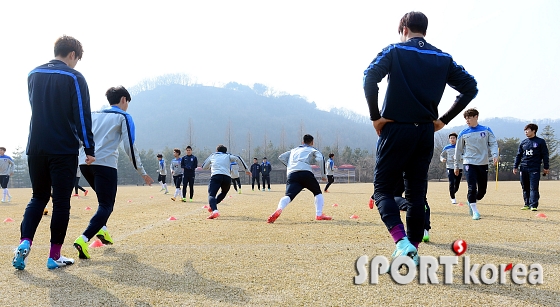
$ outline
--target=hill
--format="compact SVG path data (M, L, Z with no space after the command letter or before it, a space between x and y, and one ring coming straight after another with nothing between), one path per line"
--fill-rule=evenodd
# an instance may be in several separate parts
M222 88L198 85L160 85L153 88L135 93L129 109L136 122L137 146L142 149L162 150L166 147L173 148L183 148L189 144L199 150L205 148L214 149L218 143L226 145L231 153L239 153L250 149L254 153L255 148L267 146L271 143L276 147L283 147L288 149L301 143L302 134L310 133L316 138L315 146L319 148L330 147L339 147L364 148L372 152L377 137L369 121L359 120L359 116L350 119L344 112L330 112L317 109L315 104L295 95L267 96L258 93L248 86L231 83Z

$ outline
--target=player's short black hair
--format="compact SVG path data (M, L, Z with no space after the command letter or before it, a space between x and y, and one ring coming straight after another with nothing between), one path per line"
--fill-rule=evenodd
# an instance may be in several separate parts
M307 134L303 136L303 140L304 144L307 144L308 145L312 143L314 139L310 134Z
M417 33L421 33L426 36L426 32L428 25L428 18L424 14L420 12L413 11L408 13L407 13L401 18L398 29L398 33L401 34L403 31L404 27L409 28L411 32Z
M453 132L449 134L448 137L449 139L451 136L455 136L455 138L459 138L458 137L457 133Z
M112 87L107 90L105 94L110 105L114 105L119 103L121 99L121 97L125 97L128 102L132 101L131 100L131 97L128 91L122 86L118 86L116 87Z
M4 147L0 147L0 150L2 150L6 151L6 148Z
M253 160L257 160L257 161L259 160L255 157L254 159L253 157Z
M329 159L330 158L334 157L334 153L330 153L329 155Z
M221 145L218 145L216 150L218 151L216 152L226 153L227 151L227 147L223 145L219 144Z
M264 157L263 160L267 159L268 158Z
M178 153L180 156L181 153L180 149L176 148L174 148L173 151Z
M186 148L186 150L191 149L192 151L192 148L189 144Z
M163 155L159 153L155 156L158 158L163 158Z
M530 129L531 130L535 132L535 134L538 130L538 125L531 123L529 124L527 124L524 128L524 130Z
M79 61L82 57L83 53L83 48L81 44L78 40L71 36L63 35L56 40L54 46L54 55L55 57L59 56L64 57L68 56L69 53L73 51L75 52L75 56Z
M471 109L467 109L463 114L464 118L478 116L479 114L478 110L477 110L474 108L469 108Z

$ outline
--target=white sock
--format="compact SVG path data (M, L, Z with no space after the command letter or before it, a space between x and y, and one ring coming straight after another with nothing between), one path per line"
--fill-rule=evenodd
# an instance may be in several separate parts
M451 200L452 204L456 204L456 199L454 198L452 199Z
M323 207L324 203L323 195L321 194L319 194L315 196L314 201L316 209L316 216L321 216L322 214Z
M174 198L175 198L180 195L181 192L180 189L176 189L174 196Z
M7 194L8 194L7 191L8 193L7 189L3 189L3 199L5 199Z
M160 184L162 189L163 189L163 182L161 181L159 181Z
M163 187L166 191L167 193L168 191L166 183L165 184L164 182Z
M470 205L473 212L478 213L479 213L477 209L477 207L476 203L472 203L468 204Z
M276 209L280 209L284 210L291 201L290 197L286 196L285 196L281 198L278 204L278 208Z
M85 242L89 242L89 240L85 235L81 235L83 239Z
M105 225L104 227L103 225L102 230L107 231L107 227Z

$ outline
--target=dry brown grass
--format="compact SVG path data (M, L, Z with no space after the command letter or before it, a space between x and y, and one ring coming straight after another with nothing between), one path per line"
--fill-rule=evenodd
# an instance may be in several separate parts
M560 277L559 235L560 207L557 200L560 195L560 182L541 182L541 211L547 218L536 217L534 212L521 211L522 202L519 182L501 182L497 191L491 182L488 194L480 204L481 220L472 222L466 208L449 204L446 182L430 183L428 199L432 209L432 242L420 246L420 255L451 255L450 244L460 237L469 244L468 254L472 263L507 263L542 264L545 272L543 285L517 285L509 281L504 285L463 285L461 263L454 268L454 285L419 285L417 281L407 285L396 285L388 275L381 275L379 284L354 285L355 261L360 256L390 255L395 247L376 210L369 210L367 203L373 184L334 184L325 198L325 213L334 216L334 221L315 221L312 194L304 190L273 225L264 221L275 209L284 189L283 185L274 185L272 192L250 191L246 185L241 195L231 193L219 207L222 216L216 220L205 220L208 212L200 208L206 204L206 186L196 186L194 203L171 202L169 195L163 195L157 187L120 187L114 211L108 225L115 242L113 246L90 249L92 260L77 260L75 265L52 271L47 270L45 264L48 256L50 215L45 217L39 227L25 271L17 271L11 266L12 252L19 240L19 224L30 195L30 189L12 189L13 202L0 205L0 219L11 217L16 222L0 224L0 272L0 305L73 306L387 306L476 306L558 306L560 299ZM94 211L83 210L87 205L96 210L95 192L86 197L72 199L71 218L63 255L78 258L71 243L85 228ZM465 202L466 186L464 182L459 192L459 200ZM350 219L351 214L358 214L359 220ZM176 217L177 221L167 221L170 216Z

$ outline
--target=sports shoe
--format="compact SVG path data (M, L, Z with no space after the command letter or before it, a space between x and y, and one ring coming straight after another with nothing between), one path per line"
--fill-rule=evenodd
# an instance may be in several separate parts
M473 211L471 205L470 207L470 203L467 202L467 204L469 211L469 215L472 216L473 216Z
M238 194L242 194L241 189L239 189L238 192Z
M370 198L369 203L370 204L368 204L370 209L373 209L374 205L374 200Z
M268 223L274 223L277 218L279 217L282 212L282 209L277 209L272 215L268 217L267 222Z
M532 206L531 211L537 211L539 210L535 207L533 207Z
M12 196L8 196L8 202L11 202L12 198Z
M47 268L50 269L56 269L67 265L71 265L75 263L74 259L70 258L67 258L61 255L60 254L60 258L57 260L51 259L53 258L48 258L47 263Z
M165 194L169 194L169 191L165 191L164 195Z
M4 197L1 201L2 203L6 203L6 199L5 201Z
M186 198L182 198L181 201L183 202L187 202L187 199Z
M88 190L85 190L84 192L84 196L87 196L88 192Z
M213 212L209 217L208 215L207 219L215 219L220 216L219 212L215 211L217 212Z
M79 197L79 194L74 194L71 196L75 197Z
M100 229L96 235L97 238L104 244L109 245L114 243L114 242L108 231L109 230L106 230Z
M475 220L479 220L480 218L480 214L477 212L473 212L472 219Z
M425 242L429 242L430 238L429 236L429 232L428 230L424 230L424 235L422 241Z
M457 204L457 203L456 199L451 199L451 203L453 204Z
M527 210L532 209L528 206L525 206L520 209L522 210Z
M397 242L396 244L396 248L392 255L393 259L400 256L407 256L412 258L416 265L420 264L419 263L419 258L416 247L414 247L407 237L404 237L404 238Z
M193 199L191 197L190 202L193 202Z
M24 270L26 266L27 260L27 258L30 252L31 246L30 242L27 240L23 240L15 250L14 253L14 257L12 261L12 265L17 269L20 270Z
M269 189L268 187L268 191L271 191L270 187Z
M79 258L82 259L90 259L90 256L88 250L88 246L87 241L86 243L81 235L74 241L73 245L77 250L79 254Z
M175 197L171 197L172 202L173 201L176 201L176 198Z
M327 190L324 190L324 193L331 193Z
M316 216L316 220L332 220L332 217L330 216L328 216L323 213L324 214L319 215L321 216Z
M263 188L262 191L265 191L265 188Z

